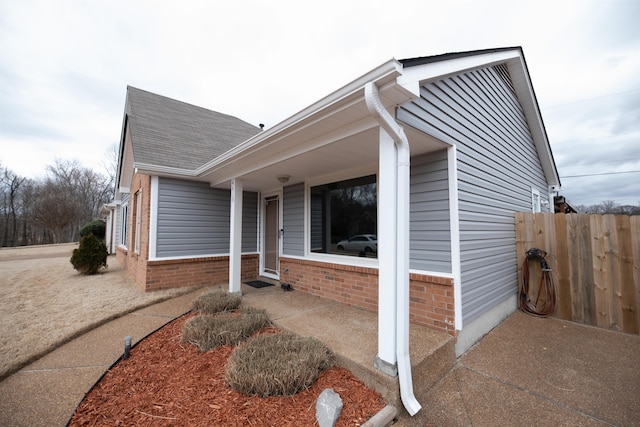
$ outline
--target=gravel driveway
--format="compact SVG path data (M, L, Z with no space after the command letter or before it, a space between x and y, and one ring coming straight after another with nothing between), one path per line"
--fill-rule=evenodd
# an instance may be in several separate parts
M186 288L144 293L117 263L114 256L109 257L107 270L100 274L88 276L79 275L70 262L72 251L79 245L67 244L0 249L0 380L32 361L40 357L76 336L104 322L150 304L188 292L195 288Z

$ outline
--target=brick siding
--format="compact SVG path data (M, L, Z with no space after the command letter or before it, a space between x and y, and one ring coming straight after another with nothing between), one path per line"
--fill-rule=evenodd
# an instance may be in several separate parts
M216 256L214 257L207 257L171 260L156 260L147 262L145 291L157 290L161 289L194 286L209 286L229 283L229 256ZM256 278L258 274L258 254L247 254L242 256L241 267L241 280L248 280Z
M281 281L291 284L295 289L338 302L371 311L378 311L378 270L373 268L361 267L331 263L280 257ZM411 273L410 278L410 322L422 325L444 332L456 337L457 333L454 324L454 303L453 278Z

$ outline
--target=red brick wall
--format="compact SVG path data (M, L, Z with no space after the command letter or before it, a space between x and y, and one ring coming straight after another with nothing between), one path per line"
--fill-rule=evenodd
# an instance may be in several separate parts
M296 289L338 302L363 308L372 311L377 311L377 285L378 273L377 269L305 260L280 257L280 281L289 283Z
M455 318L454 297L453 278L410 273L410 321L413 323L427 326L433 329L446 332L455 337L457 333L455 329Z
M146 273L149 248L148 249L149 237L150 211L150 196L151 176L142 174L135 174L132 180L130 191L127 225L128 233L127 242L126 261L123 265L141 288L146 289ZM136 204L136 193L141 190L142 192L142 201L140 235L136 237L136 217L137 213ZM140 238L140 253L134 253L134 237Z
M218 257L207 257L171 260L156 260L147 262L145 291L193 286L208 286L229 283L229 259L227 255ZM241 280L255 279L258 275L258 255L254 254L242 255L241 270Z
M378 305L378 269L280 257L281 281L289 283L296 289L338 302L362 308L371 311L377 311ZM410 278L410 322L426 326L433 329L445 332L455 337L453 281L451 278L411 273Z

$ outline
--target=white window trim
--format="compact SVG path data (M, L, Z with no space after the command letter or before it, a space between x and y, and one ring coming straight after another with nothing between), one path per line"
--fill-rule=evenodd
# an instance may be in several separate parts
M142 213L143 193L141 188L134 195L134 201L136 209L136 216L134 233L133 238L134 253L140 254L140 238L142 218Z
M128 248L128 244L127 240L128 236L128 209L129 205L127 201L127 203L122 204L120 213L121 217L120 232L120 241L119 243L121 247Z
M284 211L283 194L283 188L279 188L277 189L263 192L259 194L258 215L258 219L259 223L258 228L258 253L260 254L259 259L259 274L278 280L280 271L279 266L280 260L278 263L277 274L271 274L265 271L264 259L265 251L265 241L264 237L265 223L265 204L267 199L274 197L278 197L278 219L281 230L283 226L283 215ZM283 240L282 236L279 236L277 245L278 259L283 258Z
M320 253L311 251L311 240L310 236L311 230L310 218L311 206L311 187L327 184L335 182L358 178L369 175L376 175L376 184L379 179L377 164L373 167L369 166L348 171L324 176L305 181L304 210L304 259L321 262L331 263L343 265L377 268L379 265L378 258L352 257L350 256Z
M149 241L148 244L148 259L153 260L157 259L156 253L157 245L157 231L158 209L159 187L159 176L152 176L149 191L149 213L148 236Z
M541 200L540 191L532 187L531 191L532 212L537 213L541 212L542 203Z

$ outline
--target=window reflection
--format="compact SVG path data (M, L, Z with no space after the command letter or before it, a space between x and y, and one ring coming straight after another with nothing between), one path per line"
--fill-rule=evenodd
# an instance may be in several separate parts
M368 176L311 187L311 252L326 253L353 256L377 257L377 193L376 174Z

